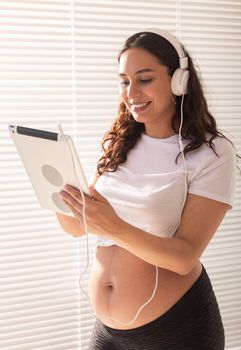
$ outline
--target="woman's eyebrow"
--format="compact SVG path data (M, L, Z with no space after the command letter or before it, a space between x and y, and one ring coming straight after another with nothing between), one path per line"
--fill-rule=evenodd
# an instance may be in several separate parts
M150 68L146 68L139 70L134 74L138 74L146 72L154 72L154 70ZM119 73L119 76L126 76L126 74L124 73Z

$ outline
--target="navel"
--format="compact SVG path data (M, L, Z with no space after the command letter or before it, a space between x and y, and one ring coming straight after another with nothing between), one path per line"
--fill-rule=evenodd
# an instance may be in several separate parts
M107 282L106 285L106 287L108 291L112 291L114 288L114 286L112 282Z

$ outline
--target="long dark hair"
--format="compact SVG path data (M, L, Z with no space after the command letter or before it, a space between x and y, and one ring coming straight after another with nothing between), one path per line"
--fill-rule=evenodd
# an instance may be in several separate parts
M213 139L219 136L228 140L233 144L228 138L218 131L215 119L209 111L198 76L191 58L184 46L182 46L188 58L189 79L188 82L188 94L185 96L183 106L183 123L181 132L182 138L191 141L184 147L184 155L189 152L198 148L205 143L217 154L213 143ZM106 171L111 172L116 171L118 165L126 161L128 152L133 148L138 139L145 129L144 124L136 122L123 101L119 101L118 114L109 131L106 132L102 140L103 155L100 158L97 164L97 170L99 175ZM139 32L129 37L126 41L118 56L118 63L122 54L127 50L133 48L142 48L158 58L159 62L167 67L169 75L172 76L174 72L179 66L179 57L174 47L163 37L154 33L146 32ZM176 125L180 125L181 115L181 96L176 96L176 110L172 120L172 127L175 132L179 133ZM208 140L206 137L206 132L212 135ZM181 152L176 157L176 162Z

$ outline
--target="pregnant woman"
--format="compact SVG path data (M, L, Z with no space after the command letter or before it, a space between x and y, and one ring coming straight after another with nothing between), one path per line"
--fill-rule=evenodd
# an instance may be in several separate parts
M224 350L224 330L218 304L209 278L200 258L220 225L227 211L232 208L235 186L235 169L236 157L232 142L217 129L215 119L209 111L192 59L178 40L168 32L153 29L133 34L126 41L118 57L120 100L117 116L110 130L105 133L102 143L103 153L97 164L96 171L91 182L92 199L85 196L85 213L88 231L98 236L96 254L90 276L90 299L97 318L90 341L89 349L104 350ZM72 217L56 213L62 228L68 233L77 237L84 234L82 195L78 190L67 185L62 192L63 201L72 211Z

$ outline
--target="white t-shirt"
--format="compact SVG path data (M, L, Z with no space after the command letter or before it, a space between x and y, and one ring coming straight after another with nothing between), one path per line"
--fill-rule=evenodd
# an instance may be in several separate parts
M95 187L111 204L120 218L134 226L157 236L168 237L175 233L179 225L183 202L186 198L185 187L185 169L182 154L178 158L177 165L174 160L180 151L178 134L162 139L154 138L143 133L135 145L128 153L126 162L120 164L115 172L106 172L100 176L96 183ZM187 192L229 204L231 209L233 205L236 173L235 169L236 157L233 147L228 140L219 137L213 140L218 157L214 153L212 149L205 144L196 150L187 153L185 157L187 172ZM106 246L117 244L112 240L97 236L97 246L101 245ZM189 140L183 140L183 146L185 147Z

